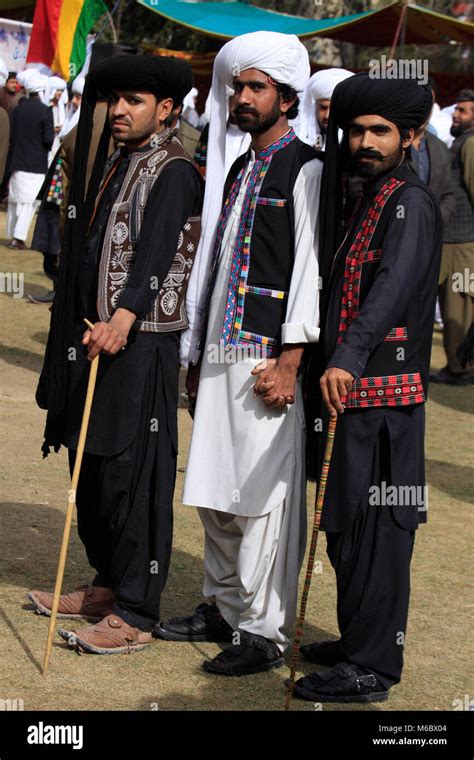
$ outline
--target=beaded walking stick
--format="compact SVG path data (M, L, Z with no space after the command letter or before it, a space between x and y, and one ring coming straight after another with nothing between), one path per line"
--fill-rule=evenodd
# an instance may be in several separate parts
M337 416L330 417L329 422L326 446L315 506L313 527L305 580L301 600L300 611L296 627L291 656L291 674L288 682L285 706L285 710L289 711L295 682L295 676L299 655L299 646L301 639L313 569L322 510L332 453L337 421Z

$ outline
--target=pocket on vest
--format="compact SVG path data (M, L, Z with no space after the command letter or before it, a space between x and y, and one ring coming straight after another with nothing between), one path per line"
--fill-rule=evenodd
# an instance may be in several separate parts
M281 337L281 326L284 321L287 305L287 298L274 297L255 292L250 291L245 295L244 314L241 330L249 332L276 340L279 344ZM268 290L262 288L261 291Z

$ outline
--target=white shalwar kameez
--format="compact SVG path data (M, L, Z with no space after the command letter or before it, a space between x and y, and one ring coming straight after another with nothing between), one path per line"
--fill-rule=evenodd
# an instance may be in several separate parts
M45 178L46 174L33 173L21 171L16 171L12 173L9 183L7 215L7 237L11 239L13 238L25 242L28 236L29 228L35 212L41 203L36 198L40 190Z
M237 235L244 196L255 155L252 149L246 174L224 232L216 280L209 308L209 318L182 502L197 507L206 532L204 596L215 597L217 607L232 628L264 636L283 648L289 643L287 634L295 619L297 598L298 576L305 550L306 522L304 451L304 419L301 378L297 382L294 404L286 406L283 411L265 405L261 397L252 393L256 379L250 372L261 360L257 353L220 344L234 241ZM316 229L322 166L317 158L303 165L294 185L295 253L285 323L282 327L282 344L297 344L318 341L319 293Z

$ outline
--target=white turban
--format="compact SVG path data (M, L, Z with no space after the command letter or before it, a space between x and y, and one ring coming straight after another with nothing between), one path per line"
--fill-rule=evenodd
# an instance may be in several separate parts
M41 74L37 69L31 68L22 71L17 74L17 79L22 86L24 87L28 94L38 93L42 102L46 104L47 100L48 76Z
M188 108L195 109L196 105L196 99L198 95L198 90L194 86L186 95L183 100L183 112Z
M209 134L206 164L206 184L202 215L202 233L188 288L186 301L189 329L184 333L181 343L181 359L184 364L197 361L196 341L199 331L215 239L215 232L221 209L225 177L226 134L228 114L228 87L233 91L233 80L238 73L250 69L257 69L269 75L276 83L288 85L299 93L303 91L309 79L310 71L308 52L297 36L274 32L262 31L237 36L224 45L215 58L210 96Z
M9 71L3 59L1 57L0 60L0 87L4 87L8 78Z
M59 139L61 140L79 123L80 112L81 106L79 105L75 111L73 110L72 99L68 104L63 125L59 133ZM71 90L72 94L78 94L82 96L85 84L85 77L79 74L73 81L71 85Z
M306 87L302 97L300 111L300 121L298 127L298 135L302 141L314 146L321 131L316 114L316 104L318 100L323 99L330 100L336 85L353 75L353 72L340 68L331 68L316 72L310 79Z
M84 88L85 84L85 76L81 74L76 77L73 81L71 86L71 90L73 94L78 94L82 95L83 93Z

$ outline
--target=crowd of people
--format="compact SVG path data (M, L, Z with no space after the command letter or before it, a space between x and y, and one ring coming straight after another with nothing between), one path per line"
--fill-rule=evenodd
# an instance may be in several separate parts
M76 498L79 534L95 574L90 583L60 597L59 617L94 621L90 626L67 625L58 631L73 649L94 654L126 654L147 647L153 640L226 642L228 646L202 666L209 674L231 676L264 672L281 665L296 616L298 580L306 544L306 473L319 477L330 417L338 420L321 524L336 577L339 641L313 643L300 648L305 659L328 668L298 679L295 696L317 702L382 702L401 677L410 588L410 564L417 527L425 521L424 425L436 300L439 294L447 365L430 379L454 385L472 385L473 374L465 341L473 318L473 294L470 282L474 252L474 90L459 92L452 117L450 150L445 143L446 115L436 105L436 86L411 79L386 80L335 68L311 74L308 52L295 35L259 32L235 37L217 53L204 119L196 113L191 69L184 61L168 57L116 55L94 66L85 79L75 80L67 109L57 77L50 88L38 72L17 74L27 93L10 111L10 145L3 188L8 194L8 226L11 248L23 249L37 202L41 203L34 234L54 286L50 332L36 399L47 412L43 454L66 446L73 472L91 361L100 353L98 376ZM193 424L182 502L197 508L204 530L204 601L190 615L162 620L159 600L166 582L171 554L177 447L178 373L183 364ZM51 615L53 593L35 590L29 595L37 612ZM372 499L388 486L418 494L414 501Z

